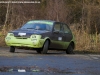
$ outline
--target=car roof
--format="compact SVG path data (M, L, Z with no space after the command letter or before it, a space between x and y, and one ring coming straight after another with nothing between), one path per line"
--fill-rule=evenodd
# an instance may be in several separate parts
M38 21L43 22L41 21L46 22L52 22L53 23L58 21L48 20L29 20L32 21ZM28 20L28 22L29 22L29 21Z

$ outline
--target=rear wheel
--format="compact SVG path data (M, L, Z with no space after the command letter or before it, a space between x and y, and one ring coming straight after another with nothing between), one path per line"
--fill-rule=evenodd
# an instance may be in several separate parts
M74 50L73 46L70 44L67 49L66 52L68 54L74 54L73 50Z
M47 40L46 40L43 47L41 52L42 54L46 54L48 50L49 45L49 41Z
M10 52L14 53L15 51L15 47L14 46L10 46Z

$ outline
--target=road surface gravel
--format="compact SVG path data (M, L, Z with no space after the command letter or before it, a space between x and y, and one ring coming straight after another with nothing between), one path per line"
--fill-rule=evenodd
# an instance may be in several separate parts
M16 52L15 53L11 53L9 52L9 48L7 47L0 47L0 75L100 75L100 55L88 54L77 54L69 55L62 51L51 51L51 50L47 53L49 54L37 54L35 50L28 50L16 49Z

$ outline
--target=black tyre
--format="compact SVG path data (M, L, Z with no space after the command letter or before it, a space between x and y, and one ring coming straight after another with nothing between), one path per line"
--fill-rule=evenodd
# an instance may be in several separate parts
M46 54L48 50L49 45L49 41L47 40L46 40L43 47L41 52L42 54Z
M66 52L68 54L74 54L73 50L74 50L71 44L70 44L67 49Z
M15 51L15 47L13 46L10 47L10 52L14 53Z
M36 48L36 52L40 54L42 50L41 48L37 49Z

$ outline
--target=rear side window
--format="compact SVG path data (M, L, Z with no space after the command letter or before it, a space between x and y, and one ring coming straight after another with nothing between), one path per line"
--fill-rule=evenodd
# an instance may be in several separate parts
M57 25L57 22L54 26L54 31L60 31L60 24L58 23Z
M64 33L71 33L70 29L69 28L66 24L63 24Z

